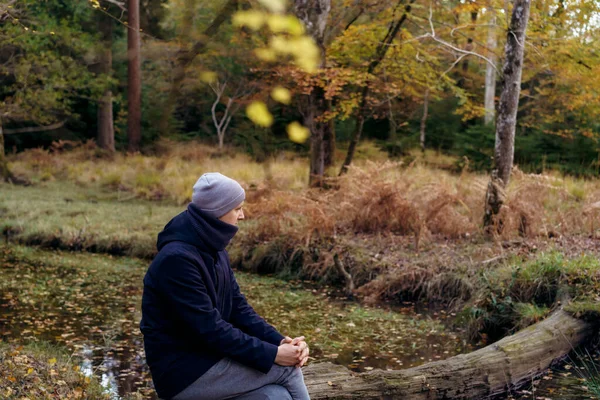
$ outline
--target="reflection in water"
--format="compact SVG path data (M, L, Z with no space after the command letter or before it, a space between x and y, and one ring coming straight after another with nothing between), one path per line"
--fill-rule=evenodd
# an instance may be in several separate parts
M567 400L600 399L600 350L597 349L593 352L589 352L585 349L580 349L575 350L561 365L549 369L546 374L533 381L531 385L507 396L507 399L514 400L529 400L556 399Z

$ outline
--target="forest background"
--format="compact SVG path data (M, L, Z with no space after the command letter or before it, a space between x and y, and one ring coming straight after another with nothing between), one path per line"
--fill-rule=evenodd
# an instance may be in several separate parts
M333 1L316 36L322 60L317 72L308 73L289 62L296 52L310 58L311 47L300 40L288 43L277 40L303 33L303 27L281 15L267 20L270 9L259 2L219 2L184 0L142 0L140 4L141 63L141 136L132 143L128 139L127 4L117 1L11 1L0 4L1 37L0 105L6 152L12 153L39 146L49 147L52 141L96 139L99 146L108 150L154 151L160 138L183 140L197 139L216 146L234 147L261 161L285 150L308 155L311 144L300 129L298 144L288 139L288 125L294 121L309 127L315 118L324 131L326 169L342 156L354 135L358 121L364 121L364 137L392 157L410 157L411 150L420 148L454 156L443 167L458 171L467 165L470 170L491 170L494 144L494 102L501 90L501 67L511 4L504 1L435 1L431 2ZM527 36L515 145L515 162L522 171L539 172L549 169L584 176L597 175L600 159L597 138L599 131L599 4L594 1L559 1L533 2ZM249 121L244 111L256 100L267 106L274 121L266 128ZM321 92L324 102L316 115L311 114L311 95Z

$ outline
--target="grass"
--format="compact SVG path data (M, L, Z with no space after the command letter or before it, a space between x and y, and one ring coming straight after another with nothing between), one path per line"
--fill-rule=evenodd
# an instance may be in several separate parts
M527 261L512 260L491 271L480 271L478 275L480 283L476 285L478 292L463 313L470 325L470 331L476 333L486 332L497 337L539 321L548 315L550 311L568 302L566 310L579 317L593 319L598 316L600 300L597 295L600 291L600 262L597 257L587 254L569 257L555 250L541 253L536 257Z
M575 360L571 360L576 364L575 370L577 375L587 389L588 392L596 399L600 399L600 364L598 361L598 356L594 357L586 348L582 350L574 350L574 354Z
M81 371L77 362L69 356L65 349L46 343L35 343L24 346L10 345L0 342L0 396L4 399L75 399L108 400L109 396L105 393L96 376L87 376Z
M104 192L59 182L49 182L30 187L14 186L5 184L0 185L3 195L0 203L1 229L7 237L15 235L23 243L40 245L66 249L121 254L148 258L154 254L156 235L169 220L173 216L182 211L185 207L163 204L137 199L121 200L119 192Z

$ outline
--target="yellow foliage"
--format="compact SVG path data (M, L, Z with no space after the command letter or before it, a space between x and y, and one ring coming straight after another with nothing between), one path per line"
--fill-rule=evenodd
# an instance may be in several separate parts
M296 143L303 143L309 138L310 134L310 130L299 123L294 121L287 126L287 130L290 140Z
M247 11L239 11L234 14L233 19L233 25L241 27L247 27L253 30L258 30L264 25L266 21L266 17L263 12L252 10Z
M263 127L270 127L273 122L273 117L270 113L267 107L263 102L259 101L255 101L249 105L246 110L246 113L249 119L253 121L256 124Z
M283 87L279 86L277 86L272 90L271 95L271 96L274 100L287 105L290 104L291 100L291 94L289 90Z
M260 3L270 11L276 13L281 13L285 11L287 2L284 0L259 0Z
M200 80L206 83L212 83L216 81L217 79L217 73L216 73L212 71L204 71L200 72Z
M271 49L267 48L261 48L253 50L255 51L256 56L262 60L269 62L276 61L277 57L277 56L276 52Z
M295 63L307 73L313 73L317 70L320 59L320 51L312 38L305 36L298 37L289 39L279 35L271 38L270 43L270 47L275 51L281 54L293 55Z
M298 36L304 34L304 27L296 17L289 15L272 15L267 18L267 24L273 33L288 33L292 35Z

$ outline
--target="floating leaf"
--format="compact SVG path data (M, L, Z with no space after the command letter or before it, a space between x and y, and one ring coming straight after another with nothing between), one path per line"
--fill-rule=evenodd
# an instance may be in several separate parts
M266 22L270 30L274 33L288 33L292 35L298 36L304 34L304 27L300 21L295 17L291 15L280 15L276 14L268 17Z
M271 12L280 13L284 12L286 9L286 1L284 0L259 0L260 3Z
M267 107L264 103L259 101L255 101L248 106L246 110L246 113L249 119L253 121L256 124L263 127L268 127L272 125L273 121L273 117L270 113Z
M241 27L247 27L253 30L259 30L265 23L265 15L263 12L252 10L247 11L239 11L234 14L232 21L233 25Z
M257 57L264 61L271 62L276 60L277 56L276 52L271 49L267 48L258 48L260 49L255 49L255 53Z
M305 142L309 138L310 134L309 129L303 126L298 122L294 121L287 126L287 130L290 140L296 143L300 144Z
M218 76L217 75L215 72L211 71L202 71L200 74L200 80L206 83L212 83L216 81Z
M283 87L279 86L277 86L272 90L271 95L271 96L274 100L287 105L290 104L291 100L291 95L290 91Z

